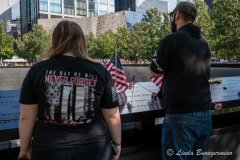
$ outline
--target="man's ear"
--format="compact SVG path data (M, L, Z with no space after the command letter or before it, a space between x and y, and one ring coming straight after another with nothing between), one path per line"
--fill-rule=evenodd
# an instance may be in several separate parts
M181 17L181 16L179 12L180 11L177 11L175 20L179 20Z

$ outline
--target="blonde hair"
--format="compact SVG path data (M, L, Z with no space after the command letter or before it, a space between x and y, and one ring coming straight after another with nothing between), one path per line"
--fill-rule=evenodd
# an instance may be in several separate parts
M89 61L93 63L100 63L90 58L87 52L87 49L85 37L81 28L79 25L71 21L66 20L62 20L64 21L59 22L57 26L55 28L52 35L52 45L49 50L48 53L48 58L52 58L56 56L61 55L65 53L70 52L75 56L85 60Z

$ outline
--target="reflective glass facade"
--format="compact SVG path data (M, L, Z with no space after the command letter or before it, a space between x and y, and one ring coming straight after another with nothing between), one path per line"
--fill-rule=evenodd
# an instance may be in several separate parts
M39 10L42 11L46 11L47 13L48 9L48 0L39 0Z
M157 7L160 12L171 11L175 8L177 4L177 0L115 0L115 11L121 11L125 10L139 12L144 14L145 12L146 14L146 10L152 8Z
M89 17L99 16L98 15L98 1L96 0L89 0Z
M86 8L87 8L86 4L86 0L77 0L77 15L80 16L87 16L87 13Z
M47 15L47 18L58 17L63 17L61 18L68 17L76 17L80 16L91 17L95 17L95 16L107 14L115 12L115 0L39 0L39 11L40 9L39 18L45 19L46 17L44 14L48 14Z
M46 9L47 6L44 4L48 4L48 1L46 0L21 0L20 7L21 25L21 33L22 37L25 33L27 33L31 30L33 25L38 23L38 17L39 9Z
M75 15L75 9L74 4L74 0L64 0L64 14L73 15Z
M115 0L115 9L116 13L118 11L130 10L128 11L136 11L136 0Z
M129 30L132 29L132 25L136 23L136 22L140 22L143 17L143 14L141 13L130 11L125 11L126 19L126 25Z
M160 12L164 12L168 11L168 1L160 0L145 0L141 1L140 0L137 4L136 2L136 12L139 12L145 14L148 9L156 7Z
M62 13L62 0L50 0L50 12L55 13Z

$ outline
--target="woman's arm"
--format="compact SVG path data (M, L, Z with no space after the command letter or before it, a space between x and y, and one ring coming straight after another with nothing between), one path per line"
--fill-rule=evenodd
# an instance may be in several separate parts
M109 109L105 109L101 108L101 111L106 122L109 130L110 132L111 137L114 143L119 144L121 143L121 121L118 107L114 107L116 108ZM112 158L114 159L118 159L121 151L121 146L116 146L118 153L117 155Z
M25 104L20 104L20 112L19 127L20 145L21 145L20 150L19 158L31 159L30 150L30 144L33 132L34 127L38 112L38 104L27 105Z

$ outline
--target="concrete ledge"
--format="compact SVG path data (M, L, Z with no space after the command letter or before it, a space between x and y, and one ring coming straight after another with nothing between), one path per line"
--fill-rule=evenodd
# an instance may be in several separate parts
M23 78L27 73L30 68L30 66L21 66L16 67L0 67L0 78L1 76L0 90L9 90L20 89L22 85ZM142 65L123 65L123 68L128 82L130 82L132 76L136 73L136 79L134 79L138 82L149 82L151 76L149 70L149 66L148 64L144 64ZM210 78L227 77L240 76L240 65L234 64L228 64L230 65L234 65L238 67L229 68L223 67L212 67L210 73ZM223 64L219 64L220 66L225 65Z

